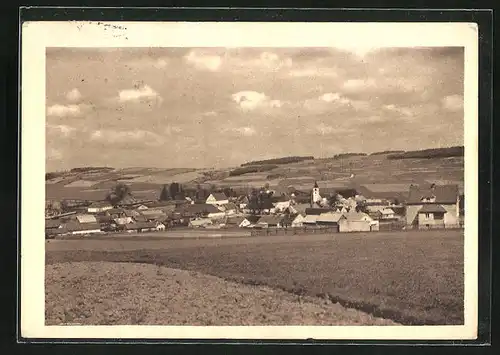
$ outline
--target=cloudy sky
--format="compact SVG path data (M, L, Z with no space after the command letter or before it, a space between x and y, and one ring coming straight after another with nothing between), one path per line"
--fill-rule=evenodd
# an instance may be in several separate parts
M46 153L48 171L91 165L119 167L143 166L152 167L215 167L234 166L250 160L293 155L311 155L325 157L344 152L370 152L384 150L412 150L463 144L463 48L386 48L365 52L326 48L187 48L101 49L47 48L46 105Z

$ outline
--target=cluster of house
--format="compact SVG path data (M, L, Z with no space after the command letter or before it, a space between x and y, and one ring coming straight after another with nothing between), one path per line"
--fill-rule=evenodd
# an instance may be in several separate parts
M185 226L193 228L264 228L329 227L334 228L339 232L366 231L377 231L382 223L404 220L404 224L421 228L455 225L459 225L459 203L458 186L411 186L408 200L405 205L393 204L386 200L367 199L357 195L346 198L340 196L332 203L325 203L325 198L321 197L319 186L315 184L309 197L309 204L292 194L273 197L272 207L260 210L258 215L249 208L249 195L231 198L220 192L211 193L205 201L194 202L188 198L181 201L137 201L129 197L114 207L108 202L95 202L85 208L81 207L60 215L46 217L46 236L51 236L71 234L75 235L114 232L126 232L130 233L160 231L177 226Z

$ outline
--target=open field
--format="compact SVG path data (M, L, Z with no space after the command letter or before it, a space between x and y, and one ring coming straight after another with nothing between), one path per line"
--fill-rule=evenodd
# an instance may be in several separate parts
M76 323L87 325L116 325L120 324L149 325L356 325L395 325L392 321L374 317L361 311L346 308L327 299L300 296L263 286L244 285L197 272L178 270L160 266L130 263L86 262L82 263L65 263L48 265L46 269L46 324Z
M297 189L309 189L314 180L318 181L320 185L333 188L355 188L369 184L376 184L386 192L401 192L399 191L389 191L391 185L414 184L426 183L430 181L455 181L463 184L464 174L464 157L390 160L384 155L351 157L340 159L319 159L288 164L279 165L275 168L264 173L251 173L227 178L230 168L220 171L221 177L215 178L202 175L203 170L185 169L140 168L120 169L109 172L89 172L69 173L63 177L57 177L46 182L47 198L55 199L68 198L79 198L92 200L104 198L102 193L81 192L81 190L89 190L90 180L94 189L111 188L120 180L130 185L132 190L144 190L151 189L160 191L163 184L174 182L189 184L206 183L224 187L260 187L268 182L272 187L293 185ZM401 186L397 186L396 190L401 190ZM351 173L356 176L350 178ZM268 180L267 176L274 177Z
M104 261L154 264L173 268L200 272L243 284L266 286L276 290L282 290L294 295L327 298L349 308L355 308L375 316L393 320L405 324L463 324L463 231L408 231L402 232L359 233L311 236L285 236L214 240L194 240L120 241L106 240L52 241L46 244L46 263L50 265L61 262Z

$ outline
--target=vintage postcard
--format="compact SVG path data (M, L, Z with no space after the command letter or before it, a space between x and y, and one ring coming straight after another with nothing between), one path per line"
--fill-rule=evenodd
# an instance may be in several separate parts
M21 336L28 338L321 339L451 340L477 338L478 180L478 27L472 23L336 23L130 22L25 22L22 26L22 134Z

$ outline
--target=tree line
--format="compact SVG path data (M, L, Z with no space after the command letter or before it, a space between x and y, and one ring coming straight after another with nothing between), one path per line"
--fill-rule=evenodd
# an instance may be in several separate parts
M416 151L409 151L399 154L391 154L386 158L392 160L401 159L416 159L420 158L427 159L434 158L455 157L464 156L464 146L453 146L455 147L442 148L438 148L428 149Z
M240 165L243 167L248 166L258 165L279 164L277 165L299 162L307 160L314 160L314 156L290 156L288 157L274 158L263 160L251 161Z

